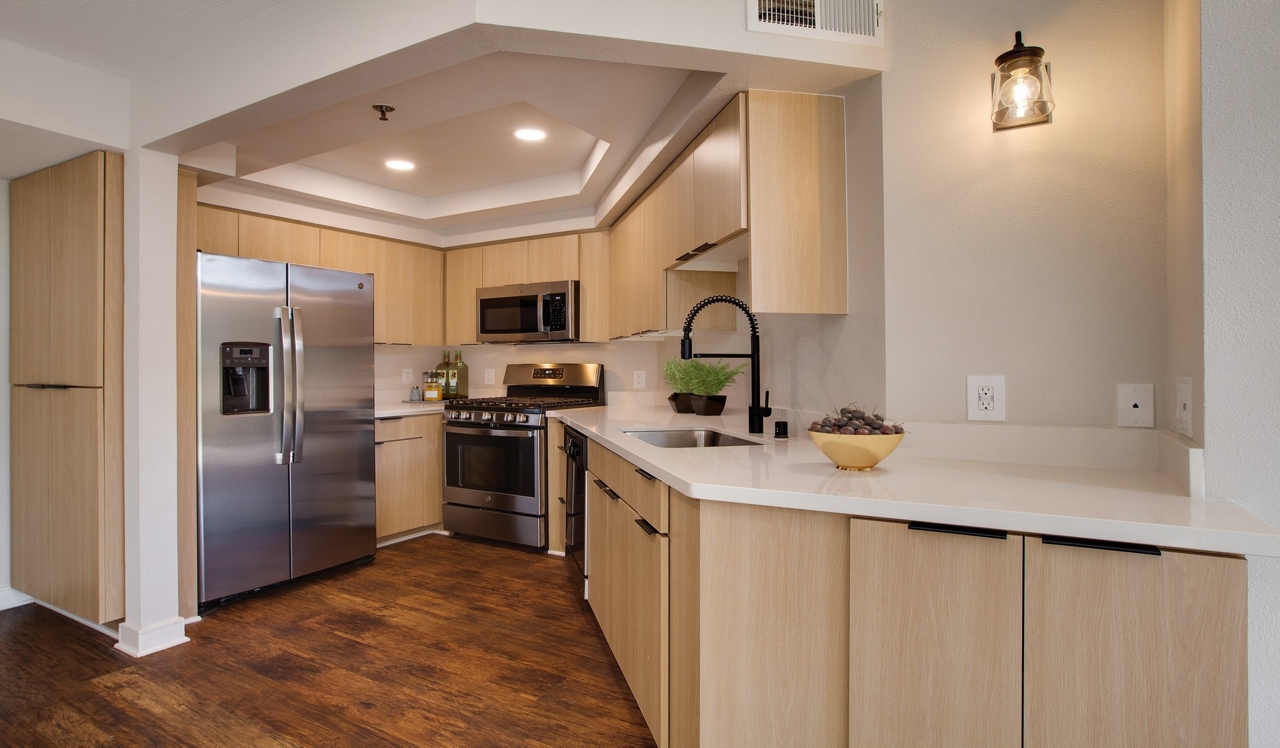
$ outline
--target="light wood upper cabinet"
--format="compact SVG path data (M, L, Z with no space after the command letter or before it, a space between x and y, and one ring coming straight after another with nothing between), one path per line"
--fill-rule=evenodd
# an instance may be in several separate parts
M718 244L747 228L746 144L743 131L747 103L745 94L738 94L707 127L693 146L694 176L694 216L693 245L685 252L704 244Z
M579 278L580 282L579 339L584 342L604 342L610 338L610 267L609 233L602 231L579 235Z
M197 205L197 228L196 247L203 252L233 256L239 256L239 240L238 213L232 211L205 205Z
M527 282L528 268L528 241L523 241L482 246L482 274L481 287L491 287L511 285Z
M527 267L525 277L520 283L550 282L579 279L579 235L565 235L532 239L527 242Z
M610 295L609 302L610 338L618 338L657 328L646 325L654 316L650 310L658 305L654 290L644 283L643 277L647 269L645 243L645 202L640 202L614 224L609 234Z
M375 342L388 344L439 345L443 343L444 309L441 291L443 280L443 258L440 250L334 230L320 229L320 266L374 275L375 317Z
M242 257L315 266L320 266L320 231L318 227L250 214L240 214L238 221L238 254Z
M104 316L104 264L108 252L120 253L122 236L107 237L107 200L118 200L122 189L117 177L107 184L109 160L118 169L120 155L95 152L13 181L10 187L11 275L10 279L11 333L10 379L15 384L52 384L94 387L103 386Z
M1244 746L1248 743L1246 650L1247 574L1245 559L1165 550L1156 555L1046 544L1041 538L1027 538L1025 568L1025 745L1031 748L1046 746Z
M1021 745L1022 653L1022 588L1023 537L1015 535L1002 538L955 534L964 528L909 529L908 524L854 518L850 522L850 681L849 746L971 746L975 748Z
M648 224L647 233L653 253L653 263L660 271L670 267L699 244L695 239L696 209L696 189L694 177L694 159L692 151L685 151L665 173L649 195L650 209L647 215Z
M476 292L483 282L483 246L445 251L445 331L446 345L460 345L475 344L477 335L477 309Z
M768 91L750 91L748 102L748 139L751 263L751 308L758 313L780 312L824 314L847 314L847 254L844 135L844 111L842 98Z
M437 249L408 245L410 281L405 288L411 313L410 343L414 345L440 346L444 344L444 253Z

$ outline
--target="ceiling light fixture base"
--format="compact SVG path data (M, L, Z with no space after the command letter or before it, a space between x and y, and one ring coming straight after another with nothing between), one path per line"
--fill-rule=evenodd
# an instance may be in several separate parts
M376 104L371 107L380 113L379 121L389 121L387 114L395 111L395 107L384 104Z

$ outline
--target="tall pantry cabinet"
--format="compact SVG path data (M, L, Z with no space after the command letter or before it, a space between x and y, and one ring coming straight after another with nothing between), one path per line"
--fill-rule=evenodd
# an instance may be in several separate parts
M66 612L100 624L124 617L123 419L123 157L118 154L95 152L13 181L10 186L10 308L12 586Z

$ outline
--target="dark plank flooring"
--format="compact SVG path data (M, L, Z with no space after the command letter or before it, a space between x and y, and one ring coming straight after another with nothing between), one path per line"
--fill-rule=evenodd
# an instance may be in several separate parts
M138 660L116 651L110 639L34 604L0 612L0 745L556 745L653 746L651 735L563 558L432 535L380 550L374 563L285 586L217 609L187 630L192 642Z

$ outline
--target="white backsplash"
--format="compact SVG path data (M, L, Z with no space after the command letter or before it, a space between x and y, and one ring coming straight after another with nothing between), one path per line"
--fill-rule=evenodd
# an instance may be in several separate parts
M630 341L615 343L540 344L524 345L496 344L461 346L452 348L375 345L375 374L376 404L396 403L408 399L412 386L401 384L401 369L412 368L415 373L415 384L420 383L422 372L433 369L442 359L445 350L462 351L462 359L470 369L468 394L472 397L499 396L506 394L502 381L506 365L510 363L598 363L604 366L607 403L648 405L666 397L668 392L661 379L661 366L666 346L657 341ZM646 388L639 390L633 389L633 371L645 370ZM484 385L485 369L494 369L494 385Z

